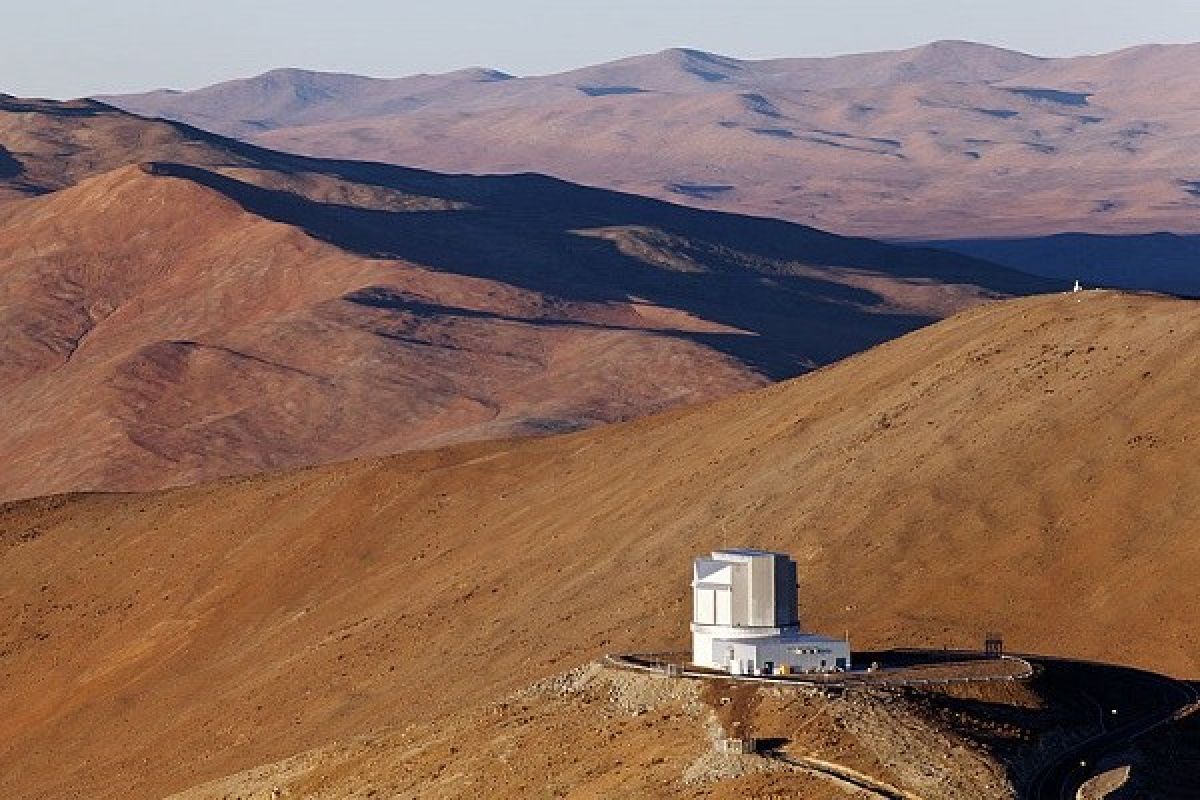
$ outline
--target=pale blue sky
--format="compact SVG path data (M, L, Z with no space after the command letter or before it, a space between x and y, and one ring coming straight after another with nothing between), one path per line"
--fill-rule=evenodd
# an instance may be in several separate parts
M0 46L0 92L28 96L64 97L165 87L192 88L285 65L392 77L481 65L519 74L539 74L674 46L688 46L746 58L815 55L899 48L945 38L981 41L1043 55L1098 53L1138 43L1200 41L1200 0L1189 0L639 0L205 0L12 0L2 12L3 36Z

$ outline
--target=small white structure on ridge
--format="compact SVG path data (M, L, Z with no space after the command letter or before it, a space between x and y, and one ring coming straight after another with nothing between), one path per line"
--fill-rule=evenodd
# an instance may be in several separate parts
M785 554L749 549L715 550L710 557L695 558L693 581L694 612L691 627L693 643L692 661L695 665L743 675L846 671L851 667L849 641L801 632L797 612L796 563Z
M1079 280L1077 278L1074 283L1073 289L1073 293L1078 293L1083 290L1082 286Z

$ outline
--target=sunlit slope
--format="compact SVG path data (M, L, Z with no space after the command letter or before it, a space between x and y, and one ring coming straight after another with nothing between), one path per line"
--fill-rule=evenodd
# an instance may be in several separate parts
M802 619L816 629L850 634L857 645L978 645L985 630L1002 631L1010 648L1125 662L1188 677L1198 672L1194 578L1200 568L1198 473L1200 322L1196 304L1156 297L1087 292L989 304L794 381L693 409L559 438L480 444L148 495L75 497L9 505L0 516L0 686L0 792L22 796L156 796L369 729L420 721L505 692L606 651L682 647L687 641L689 558L714 546L748 545L784 549L799 559Z

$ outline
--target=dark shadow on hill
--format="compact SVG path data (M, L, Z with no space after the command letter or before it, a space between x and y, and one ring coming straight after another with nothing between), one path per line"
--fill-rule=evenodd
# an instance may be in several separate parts
M1165 292L1182 296L1200 297L1200 236L1157 233L1138 235L1108 235L1077 233L1064 233L1043 237L978 239L927 241L919 244L937 247L1057 280L1061 288L1068 288L1077 278L1088 286ZM1112 206L1101 206L1100 214Z
M672 183L667 186L668 190L675 194L698 199L710 199L734 190L734 186L727 184L703 184L681 183Z
M1132 759L1130 779L1122 789L1109 796L1109 800L1141 800L1145 798L1161 798L1165 800L1195 800L1200 797L1200 714L1192 714L1174 724L1153 732L1140 740ZM1200 683L1192 681L1193 691L1200 691Z
M1010 119L1019 115L1019 111L1003 109L993 109L978 107L969 109L972 111L989 116L1001 119Z
M0 146L0 180L5 180L17 177L22 171L22 165L2 146Z
M1026 684L1035 704L1019 700L1006 683L982 684L968 691L955 687L904 690L907 695L941 725L968 740L977 742L1007 766L1009 780L1020 789L1018 796L1025 798L1059 798L1065 782L1073 786L1091 776L1106 756L1125 754L1136 740L1138 749L1152 754L1152 770L1182 778L1176 759L1183 740L1200 761L1200 724L1170 722L1171 715L1190 700L1188 683L1139 669L1110 664L1056 658L1028 657L1038 671ZM1157 720L1165 721L1162 737L1167 743L1155 754L1137 734Z
M761 135L781 139L792 140L797 138L796 134L790 130L782 128L752 128L751 132Z
M48 100L19 98L0 93L0 111L19 113L40 113L63 117L90 117L113 112L114 108L100 102L88 100L76 100L65 102ZM205 133L205 137L212 137L214 135Z
M174 175L217 190L265 218L289 224L335 246L363 256L411 262L437 271L493 280L562 300L595 303L626 303L635 298L734 330L717 334L670 332L724 352L774 380L837 360L935 321L934 317L890 302L871 288L874 280L936 285L961 284L1004 297L1046 291L1051 284L1020 273L944 251L897 247L870 240L842 237L787 222L706 211L530 174L486 176L450 175L373 163L308 158L264 149L165 120L179 135L178 142L158 131L172 153L186 148L188 165L161 163L145 167L151 173ZM57 102L0 97L0 109L66 117L133 116L96 101ZM302 196L313 175L347 182L346 196L356 198L352 206ZM444 201L463 210L393 209L396 192ZM695 53L682 54L694 61L736 70L737 64ZM265 183L295 190L266 189L252 183L260 173ZM229 168L247 170L240 181L220 172ZM695 193L725 188L688 186Z
M742 93L739 96L747 110L768 117L777 119L783 116L782 112L779 109L770 99L763 95L758 93Z
M315 237L364 256L404 260L450 273L494 280L570 301L597 303L625 302L634 296L744 331L746 335L680 334L731 355L774 380L796 375L815 365L826 364L935 321L930 317L900 312L887 307L876 293L816 277L803 267L845 267L911 279L982 284L995 291L1022 293L1040 288L1038 282L946 253L891 247L867 240L846 239L788 223L707 213L527 175L485 179L437 175L358 164L339 164L341 173L354 180L369 176L371 184L466 203L471 208L459 211L390 211L315 202L288 192L268 190L195 167L161 164L149 167L153 172L185 178L222 192L256 214L301 228ZM630 227L632 236L668 237L664 246L697 262L700 271L680 271L646 258L628 256L614 242L579 231Z
M190 137L229 153L231 166L245 166L242 160L283 173L321 173L368 186L439 198L469 205L494 218L537 219L547 227L556 226L568 230L617 225L652 226L668 232L723 244L765 258L819 267L844 267L885 274L908 280L968 284L999 294L1022 295L1052 291L1057 285L1031 274L917 243L898 246L866 238L845 237L782 220L694 209L636 195L584 186L538 174L488 175L447 174L377 163L306 157L274 151L214 134L179 122L170 122ZM723 185L680 184L680 191L698 193L723 191L733 188ZM157 168L165 174L175 169L183 178L186 166L160 164ZM88 106L114 113L126 113L91 100Z
M601 97L631 95L642 94L648 93L648 90L631 86L578 86L579 91L590 97Z
M996 293L1019 295L1051 291L1055 285L1032 275L977 259L914 244L901 247L866 238L845 237L782 220L694 209L640 196L584 186L538 174L486 175L447 174L377 163L314 158L281 153L212 134L180 123L172 123L194 138L203 139L237 157L286 173L323 173L365 185L445 199L508 215L544 215L577 228L592 225L650 225L677 233L731 243L761 256L817 266L851 267L908 279L971 284ZM684 184L681 189L707 191L724 190L732 187Z
M1075 107L1087 106L1092 93L1084 93L1042 88L1009 88L1004 91L1037 101Z

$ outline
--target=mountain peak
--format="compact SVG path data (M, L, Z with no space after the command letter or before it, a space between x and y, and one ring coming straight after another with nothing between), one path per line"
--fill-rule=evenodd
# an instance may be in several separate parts
M459 78L481 82L497 82L517 79L517 76L493 68L474 66L439 75L432 75L428 77Z
M698 49L685 47L668 48L645 59L652 62L665 63L682 70L694 78L698 78L707 83L720 83L728 80L744 69L746 62L727 56Z
M899 63L895 65L898 82L927 81L952 82L990 82L1008 79L1041 66L1047 59L987 44L961 40L939 40L927 44L896 52Z
M1044 59L1013 49L970 40L954 39L941 39L911 48L911 51L951 52L965 54L1006 54L1029 58Z

